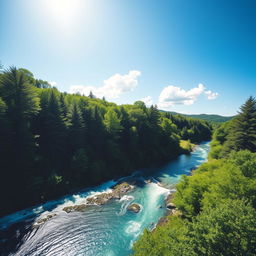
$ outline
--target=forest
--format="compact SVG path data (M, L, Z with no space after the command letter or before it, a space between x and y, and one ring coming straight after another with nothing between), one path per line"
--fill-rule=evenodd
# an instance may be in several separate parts
M183 148L181 142L187 140L187 144L210 140L212 132L212 126L209 122L159 111L156 106L147 107L142 101L137 101L131 105L118 105L95 97L92 92L87 96L62 92L45 81L34 77L33 73L26 69L11 67L0 72L0 151L1 175L0 179L1 211L2 215L66 194L79 189L95 185L107 180L130 174L134 170L148 167L163 163L183 153L188 153L191 147Z
M143 234L134 246L134 255L139 256L180 256L186 256L200 255L211 256L215 255L222 256L251 256L256 255L256 148L256 101L254 97L249 97L247 101L241 106L240 110L235 118L229 121L224 123L214 131L208 162L201 165L198 169L194 171L192 176L184 176L177 186L172 202L177 208L176 213L166 217L166 223L160 225L152 232L145 230Z
M182 116L194 118L203 120L214 123L219 124L230 120L235 116L223 116L211 114L180 114L176 112L169 112L170 114L177 115L182 115Z

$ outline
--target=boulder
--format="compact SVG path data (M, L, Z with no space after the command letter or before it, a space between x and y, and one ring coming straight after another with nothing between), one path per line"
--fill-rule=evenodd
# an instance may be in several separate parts
M127 210L132 212L136 213L140 212L141 208L139 204L134 203L130 204L127 208Z
M171 202L169 202L166 207L171 210L174 209L176 209L176 206Z
M68 213L69 213L73 211L83 212L88 206L89 205L83 204L79 205L76 205L64 207L63 210L64 211Z
M96 196L91 197L87 198L87 203L89 204L93 204L102 205L108 202L109 200L114 199L120 199L122 196L123 195L133 189L135 187L125 182L124 182L117 185L112 188L112 192L106 193L102 193Z
M38 227L57 215L56 213L52 213L54 214L50 214L45 217L40 219L36 221L37 222L33 224L34 229L35 228Z

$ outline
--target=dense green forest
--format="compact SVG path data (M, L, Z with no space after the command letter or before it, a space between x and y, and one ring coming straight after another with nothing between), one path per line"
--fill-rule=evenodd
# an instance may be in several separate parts
M169 112L170 114L175 115L179 115L187 117L189 117L197 119L204 120L209 122L218 123L222 123L230 120L234 118L233 116L225 116L210 114L182 114L175 112Z
M148 108L140 100L131 105L118 105L108 102L104 99L97 99L91 92L88 97L77 94L70 94L60 92L46 81L35 78L29 70L12 67L0 73L0 151L1 175L0 179L1 209L1 215L44 201L80 188L94 185L106 180L129 174L136 169L148 167L173 158L184 151L180 145L180 140L189 140L194 143L211 139L212 126L207 122L160 112L155 105Z
M204 255L211 256L215 255L232 256L251 256L256 255L256 149L256 98L250 97L241 108L237 116L229 122L225 123L215 130L211 144L211 150L208 162L200 166L190 177L184 175L181 181L177 186L177 190L172 201L178 209L176 213L167 217L167 223L157 227L154 231L150 232L146 230L139 240L134 244L134 255L139 256L149 255L156 256L183 256Z

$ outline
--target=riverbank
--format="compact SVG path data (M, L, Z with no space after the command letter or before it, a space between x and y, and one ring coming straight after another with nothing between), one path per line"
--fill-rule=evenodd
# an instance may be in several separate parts
M171 190L167 187L166 187L159 181L152 177L142 180L141 178L137 178L132 176L129 176L121 179L107 191L102 192L95 195L90 195L83 200L80 204L74 204L63 207L62 211L67 213L76 212L83 212L89 209L92 205L101 206L108 203L112 200L120 200L122 196L125 196L138 185L154 183L160 187L164 188L170 191L170 193L165 201L165 206L167 210L166 214L161 218L155 226L159 225L166 222L167 216L174 215L181 215L181 213L177 210L175 206L172 202L172 198L174 193L173 189ZM36 228L43 224L57 215L56 213L49 213L48 215L44 215L36 220L32 227ZM134 203L127 206L127 210L136 213L140 212L141 208L139 204ZM188 141L182 141L183 147L187 149L191 153L195 149L196 145L191 143ZM194 167L190 168L191 174L195 167Z

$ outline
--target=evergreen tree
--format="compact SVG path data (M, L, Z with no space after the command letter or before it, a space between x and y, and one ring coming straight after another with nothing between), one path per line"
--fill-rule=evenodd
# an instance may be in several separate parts
M238 151L239 150L247 149L253 152L256 152L256 102L255 98L251 97L249 97L249 99L241 106L240 111L237 116L233 121L232 124L226 143L225 142L223 151L226 153L230 152L232 150Z
M8 112L12 119L18 119L18 118L27 120L38 113L40 109L39 101L40 101L36 92L32 85L29 82L29 81L24 73L18 70L14 67L12 67L8 70L7 70L2 74L0 84L0 94L2 98L6 103L8 107Z
M2 103L2 111L5 107L4 116L5 120L2 128L6 138L0 143L5 143L7 147L3 156L5 157L3 163L9 164L2 167L5 172L5 181L3 185L5 189L5 193L8 193L9 197L6 207L11 209L14 207L12 201L16 201L16 207L22 206L24 204L28 201L28 177L32 176L35 157L35 144L34 137L30 129L32 120L36 116L40 109L39 102L39 98L35 89L30 83L29 79L22 71L18 70L14 67L12 67L2 73L0 83L0 94L5 104ZM20 193L24 195L20 200L18 194L16 193L16 189ZM15 190L11 189L14 185Z
M96 98L94 94L93 94L91 90L88 97L92 99Z
M155 105L154 107L153 105L149 108L148 112L148 116L150 124L154 127L157 127L159 123L160 119L160 114L158 110L157 111L157 106Z
M67 104L65 100L65 97L63 93L61 93L60 98L60 110L61 116L64 121L67 126L68 124L68 108Z
M71 154L74 154L74 152L83 147L84 143L83 130L84 127L79 109L78 108L77 104L74 104L70 122L71 124L69 128L69 152L70 150Z
M45 93L42 98L42 110L39 115L38 125L39 143L39 152L43 157L43 163L41 163L42 168L44 166L45 171L44 175L48 175L51 170L57 171L61 171L62 162L66 160L65 151L66 153L66 128L63 120L61 114L60 105L58 96L58 92L54 89L48 89Z

